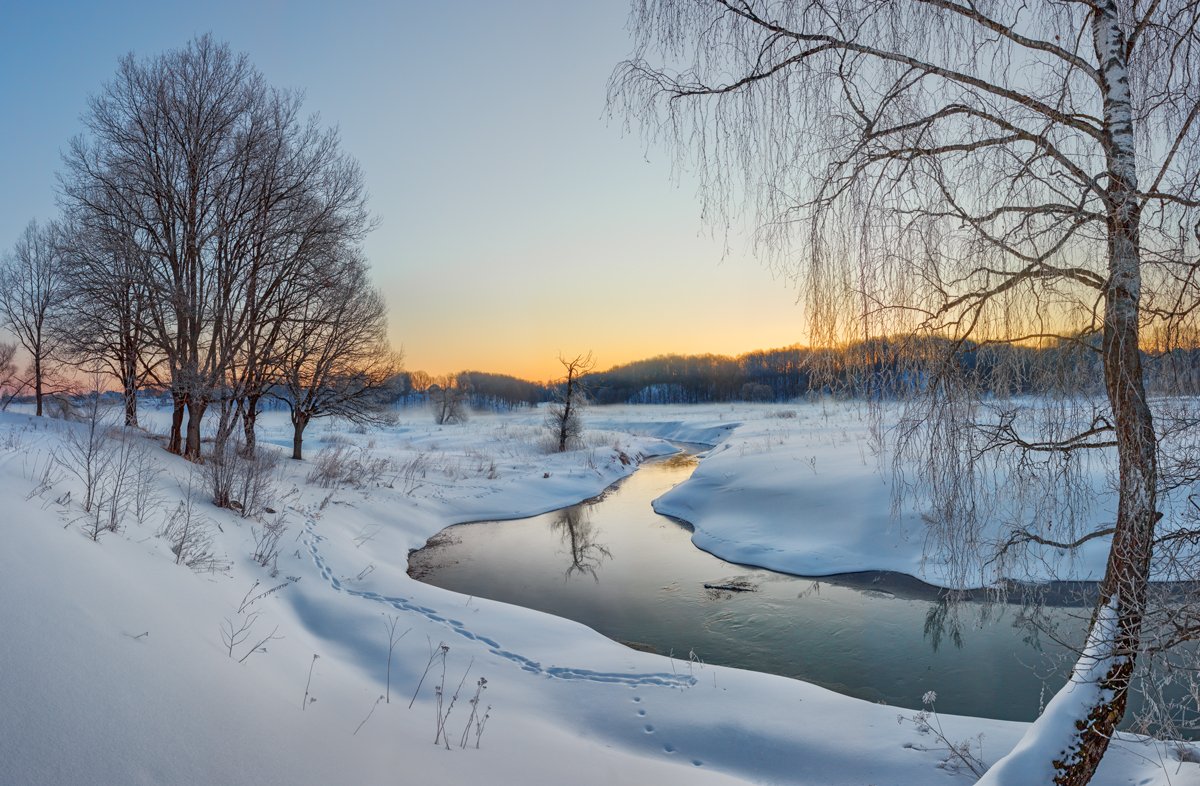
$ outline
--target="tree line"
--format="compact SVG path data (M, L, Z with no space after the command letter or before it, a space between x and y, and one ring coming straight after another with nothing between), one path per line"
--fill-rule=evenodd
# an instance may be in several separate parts
M46 224L30 223L0 267L0 316L30 360L28 375L9 374L8 391L27 385L42 416L47 395L66 389L81 371L108 379L123 395L125 424L138 425L138 392L150 386L168 391L173 409L167 449L200 460L202 424L209 411L216 411L214 454L222 454L234 435L243 453L254 454L256 417L267 397L288 407L294 431L294 458L301 458L304 429L312 419L335 415L354 420L377 420L400 366L388 345L385 302L371 280L362 244L372 225L362 171L341 148L337 132L302 114L301 95L271 87L246 57L205 35L177 50L143 60L128 54L83 112L84 132L69 142L59 179L60 216Z
M665 354L578 375L579 383L592 404L684 404L737 402L784 402L815 395L868 399L896 399L921 393L949 361L955 363L955 372L985 395L996 397L1055 394L1096 396L1104 393L1098 383L1101 335L1085 335L1024 345L967 341L950 348L948 339L928 336L900 336L848 343L834 348L794 346L748 352L737 356ZM562 383L539 383L504 374L468 370L437 377L421 371L401 372L393 384L394 404L419 405L458 400L464 408L483 411L504 411L557 401ZM1173 346L1160 352L1149 344L1143 352L1151 392L1167 394L1200 394L1200 345L1186 347Z
M782 402L813 395L874 399L894 399L921 392L949 361L980 390L996 397L1054 392L1077 395L1103 393L1096 385L1099 336L1084 336L1025 345L965 341L949 353L947 339L928 336L900 336L847 343L838 347L790 347L755 351L732 357L720 355L663 355L587 374L582 379L593 401L600 404L629 403L676 404L743 401ZM1160 358L1147 351L1148 362L1164 385L1178 392L1178 375L1184 367L1200 368L1196 350L1175 349Z

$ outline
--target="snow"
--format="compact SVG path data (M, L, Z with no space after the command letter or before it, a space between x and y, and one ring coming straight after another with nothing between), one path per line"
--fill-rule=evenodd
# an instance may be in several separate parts
M605 412L604 425L667 438L715 444L690 480L655 501L655 511L687 521L694 527L693 544L726 560L800 575L817 576L868 570L888 570L912 575L939 586L985 586L1005 577L1022 581L1069 580L1098 580L1104 572L1108 540L1096 538L1071 554L1059 554L1056 549L1033 547L1033 558L1017 570L998 575L979 559L964 566L953 566L927 551L928 532L918 498L909 494L900 511L892 511L893 481L889 456L879 456L862 407L854 404L820 402L780 406L701 407L677 410L687 420L638 422L646 414L636 410ZM1090 474L1095 489L1085 510L1077 511L1083 532L1112 523L1116 501L1105 485L1104 464L1098 461ZM980 536L983 541L1001 539L1006 510L1000 510ZM1002 494L997 504L1017 505L1015 492Z
M1090 709L1111 698L1111 692L1101 688L1099 682L1112 668L1115 658L1113 654L1117 629L1116 597L1100 608L1084 649L1066 686L1055 695L1018 744L980 779L979 783L988 786L1021 786L1032 783L1051 783L1055 775L1051 762L1056 760L1069 761L1079 738L1074 721L1087 717Z
M859 435L866 434L853 412L796 403L796 417L778 417L779 407L627 407L589 409L587 446L560 456L544 452L540 412L477 416L463 426L438 428L423 410L401 410L397 425L365 434L340 424L310 427L307 462L282 462L275 504L288 520L276 578L251 560L251 523L197 500L213 524L216 552L231 563L227 570L197 573L177 564L157 529L178 503L192 466L159 451L161 502L144 523L127 516L121 531L94 542L83 535L80 482L63 472L45 474L69 424L11 412L0 414L0 694L0 784L174 783L670 783L927 784L968 782L907 710L863 702L787 678L682 661L627 649L574 622L421 584L406 575L408 551L453 522L536 514L592 496L636 469L636 458L673 451L664 438L712 444L695 477L659 501L658 507L694 522L698 545L768 566L833 570L883 566L920 575L922 538L912 519L889 519L886 483ZM1096 783L1179 784L1200 773L1165 747L1124 735L1112 747ZM324 489L305 480L319 449L338 444L390 462L390 470L362 488ZM951 741L982 735L988 764L1018 744L1029 724L946 716L938 719ZM447 719L453 750L433 745L440 662L430 671L411 709L407 707L431 653L441 641L448 645L444 682L447 699L469 668L462 693ZM481 704L493 707L478 747L458 748L477 677L488 679ZM272 412L261 418L266 451L291 444L286 419ZM229 657L220 626L256 614L250 638ZM402 633L391 664L391 703L376 702L386 692L387 618L394 614ZM237 612L256 581L254 593L287 584ZM165 412L143 412L151 429L163 429ZM276 635L239 663L253 641ZM313 703L303 704L310 666Z

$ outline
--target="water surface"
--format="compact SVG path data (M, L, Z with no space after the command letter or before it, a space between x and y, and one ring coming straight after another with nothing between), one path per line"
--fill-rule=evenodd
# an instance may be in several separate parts
M857 574L832 580L798 577L728 563L692 546L687 526L654 513L649 502L689 476L697 460L686 454L651 462L597 500L533 518L451 526L410 557L410 573L423 581L470 595L486 597L577 620L620 642L676 657L682 670L690 659L800 678L853 697L917 708L925 691L936 690L938 711L1029 721L1062 683L1073 660L1059 644L1031 637L1019 605L962 603L946 620L947 607L936 600L936 591L911 578L890 574ZM1049 612L1080 642L1086 609L1058 608Z

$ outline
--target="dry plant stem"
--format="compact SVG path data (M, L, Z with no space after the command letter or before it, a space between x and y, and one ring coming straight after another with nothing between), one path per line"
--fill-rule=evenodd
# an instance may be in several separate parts
M364 718L356 728L352 736L356 736L361 729L373 714L379 703L384 700L384 696L379 696L372 706L366 717Z
M257 620L259 613L255 612L241 619L240 623L235 628L235 621L230 618L226 618L221 628L223 642L227 647L228 655L232 660L234 648L244 642L249 635L251 629Z
M250 593L261 584L256 580L239 605L238 612L241 613L256 602L273 594L286 587L293 582L290 579L251 597Z
M988 768L982 757L982 733L977 739L980 751L978 756L972 753L969 740L965 740L959 743L952 742L945 734L941 726L939 717L934 706L936 695L932 690L923 696L923 704L929 707L928 711L923 711L908 719L915 723L918 731L927 731L933 734L944 747L950 757L957 761L977 778L981 778ZM904 720L903 715L897 720Z
M441 641L436 649L432 649L432 645L430 641L431 653L427 665L420 679L408 706L411 709L422 685L429 671L437 657L441 654L444 664L445 655L450 647Z
M407 633L411 631L411 627L407 629L397 637L395 632L400 617L394 615L388 617L384 623L387 628L389 641L386 674L386 681L385 702L390 704L390 674L394 649L396 645Z
M311 681L312 676L315 663L319 658L318 654L314 653L311 661L303 700L302 701L302 710L305 710L309 702Z
M435 745L438 741L439 736L442 740L446 749L450 750L448 734L446 731L446 724L453 708L460 694L462 688L473 666L473 656L447 707L444 715L439 712L438 723L438 730L435 736Z
M482 718L476 723L475 732L475 746L477 750L480 746L480 740L487 721L490 717L491 705L488 705Z
M277 625L268 636L262 639L245 652L238 662L242 663L248 659L253 653L261 651L265 652L265 645L270 641L284 638L275 635L279 629ZM310 677L311 679L311 670Z
M487 683L486 678L481 677L477 682L477 687L475 693L469 702L471 706L471 710L462 735L460 741L460 748L465 748L466 746L469 734L472 728L472 724L476 722L478 715L478 708L482 692L486 689Z

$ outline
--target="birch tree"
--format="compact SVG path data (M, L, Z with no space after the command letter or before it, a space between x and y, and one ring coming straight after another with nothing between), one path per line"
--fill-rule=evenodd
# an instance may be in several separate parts
M1003 567L1019 547L1074 546L1102 537L1111 545L1087 644L1071 679L1091 688L1063 692L1032 732L1043 744L1023 746L986 776L986 783L1018 782L1022 757L1045 756L1039 782L1078 784L1089 782L1123 714L1139 655L1145 652L1153 559L1197 534L1181 515L1164 517L1164 494L1195 482L1195 414L1183 397L1150 402L1146 384L1188 379L1195 348L1200 238L1200 5L1188 0L1082 0L1075 2L900 0L878 3L819 0L635 0L631 19L636 51L611 77L610 106L677 150L679 165L699 173L705 214L722 230L748 220L762 255L801 273L814 343L837 344L889 337L888 350L906 357L913 389L892 442L897 466L918 469L934 543L953 561L990 547ZM1024 413L1003 403L1004 387L984 389L964 356L996 345L1060 343L1100 362L1058 367L1042 381L1046 405ZM1115 454L1116 522L1083 532L1075 514L1088 455ZM1013 514L1007 536L985 542L997 510L986 502L999 468L1036 486L1038 504ZM1178 638L1196 637L1200 626L1182 621Z

